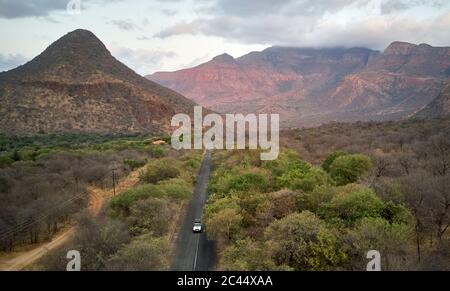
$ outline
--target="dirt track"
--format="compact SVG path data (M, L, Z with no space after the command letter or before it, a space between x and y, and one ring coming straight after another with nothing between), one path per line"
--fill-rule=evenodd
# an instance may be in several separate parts
M20 271L36 262L46 254L64 244L75 232L75 226L71 226L70 228L52 238L50 242L37 246L31 250L14 253L10 256L2 258L0 256L0 271ZM93 187L89 187L90 198L89 207L89 211L92 215L97 216L103 208L105 201L113 196L113 189L102 189ZM136 185L139 180L139 173L141 169L139 169L132 172L125 178L120 181L116 187L116 193L119 193Z

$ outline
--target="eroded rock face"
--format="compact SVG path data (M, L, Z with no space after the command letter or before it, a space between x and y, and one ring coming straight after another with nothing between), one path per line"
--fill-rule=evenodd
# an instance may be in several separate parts
M439 96L435 98L432 102L416 114L415 113L414 117L423 119L436 118L443 118L450 117L450 83L449 81Z
M254 52L236 59L228 55L221 55L208 62L194 68L169 73L165 72L156 73L146 77L185 95L200 104L220 112L269 112L281 113L282 126L295 126L312 125L334 120L344 121L367 120L388 120L405 118L412 115L433 100L441 91L445 82L450 76L450 48L438 48L423 44L417 45L395 41L383 53L363 48L341 49L308 49L272 47L260 52Z
M25 65L0 74L0 132L8 134L31 134L39 132L134 132L163 131L169 128L170 118L177 112L191 112L194 103L180 95L140 76L114 58L99 39L87 30L76 30L66 35L51 45L41 54Z

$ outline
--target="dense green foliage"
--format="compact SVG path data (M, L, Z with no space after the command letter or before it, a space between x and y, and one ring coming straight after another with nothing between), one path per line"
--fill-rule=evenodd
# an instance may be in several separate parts
M165 180L178 177L181 173L180 168L182 163L173 158L167 158L165 159L160 159L153 161L147 166L145 171L141 173L140 179L144 182L151 183L156 183Z
M326 164L330 173L303 161L294 151L283 150L276 161L258 162L250 151L216 152L214 156L216 170L210 182L211 195L204 214L209 236L217 241L220 253L219 269L230 270L320 270L363 269L366 252L376 247L385 250L391 242L396 251L386 252L389 256L384 260L392 259L407 248L398 243L411 241L412 219L410 211L401 204L382 200L369 187L355 183L370 170L370 159L362 155L353 155L345 153L333 153ZM376 240L372 236L376 234L375 230L380 231ZM386 241L386 245L381 245L381 241Z
M345 151L341 151L339 150L334 152L327 157L322 164L322 168L327 172L329 173L330 172L330 168L334 161L338 158L342 156L348 155L349 153Z
M337 185L344 185L355 182L361 177L366 174L368 174L372 166L371 162L369 158L359 154L352 155L344 155L339 157L334 160L330 167L330 175Z
M398 219L405 221L412 218L402 210L407 209L413 214L414 239L407 242L410 251L406 254L397 250L400 255L390 261L390 269L404 269L407 264L410 269L439 270L450 270L450 245L449 241L450 209L447 202L450 201L450 117L441 119L419 120L410 119L401 121L385 122L330 123L318 127L287 130L280 135L288 147L296 150L309 162L316 165L320 163L327 172L336 158L357 153L370 157L372 166L368 172L342 164L335 171L336 182L344 184L358 176L358 182L369 186L372 191L386 203L380 215L392 224ZM319 201L331 201L334 190L325 186L314 190L315 195L303 194L298 202L316 207Z
M161 146L153 146L152 141L158 138L145 134L105 134L83 133L63 133L59 134L43 134L32 136L8 136L0 135L0 167L10 165L12 161L22 161L35 160L39 157L48 154L68 151L82 153L97 153L111 151L134 150L140 150L147 151L152 157L160 157L164 155L164 148Z

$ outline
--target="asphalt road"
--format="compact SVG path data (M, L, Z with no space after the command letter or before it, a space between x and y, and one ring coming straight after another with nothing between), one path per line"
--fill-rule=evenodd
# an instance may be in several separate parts
M212 270L215 262L215 247L214 242L208 240L205 232L199 234L192 231L194 220L202 218L203 208L208 198L207 187L209 178L211 171L211 152L206 151L198 176L192 199L189 204L182 226L177 236L175 255L172 264L172 270L177 271L203 271Z

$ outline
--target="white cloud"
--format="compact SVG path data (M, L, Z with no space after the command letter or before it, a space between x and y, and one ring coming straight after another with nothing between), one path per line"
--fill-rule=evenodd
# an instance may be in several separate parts
M23 55L17 54L11 54L3 55L5 54L0 54L0 72L9 70L21 65L22 65L28 61L28 58L24 57Z
M166 9L161 9L161 11L164 15L169 16L173 16L177 14L178 14L178 10L173 9L169 9L165 8Z
M136 25L130 20L113 20L109 22L116 26L120 29L128 31L130 30L134 30L136 27Z
M50 13L54 11L58 11L66 10L67 5L70 0L0 0L0 18L9 18L7 19L30 17L44 17L49 16ZM82 10L86 8L91 4L95 3L104 5L108 4L112 2L119 2L124 0L80 0Z
M111 44L109 48L113 56L114 56L122 62L134 70L141 75L145 75L149 73L158 70L162 66L165 59L173 58L177 55L173 52L169 51L157 50L137 49L133 49L121 46L116 44Z
M420 43L427 42L433 45L440 44L450 45L450 34L448 34L448 25L444 20L450 12L450 6L443 0L406 0L304 0L300 1L288 0L251 0L247 1L233 0L217 0L205 8L198 10L198 17L190 21L182 21L161 30L154 36L165 39L177 35L202 35L221 37L226 40L248 44L267 44L302 47L309 46L363 46L372 48L381 49L388 45L391 41L400 40ZM417 18L407 13L412 9L421 7L429 10L434 9L435 13L424 17Z
M197 21L195 21L188 23L184 21L176 24L167 28L162 30L153 36L156 36L154 37L165 38L170 37L175 35L190 34L196 34L200 32L201 31L201 27L200 26L201 22Z

